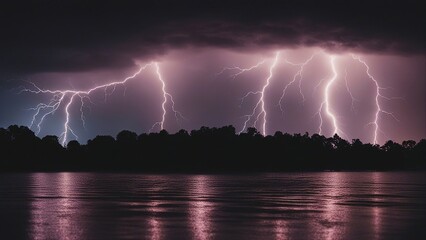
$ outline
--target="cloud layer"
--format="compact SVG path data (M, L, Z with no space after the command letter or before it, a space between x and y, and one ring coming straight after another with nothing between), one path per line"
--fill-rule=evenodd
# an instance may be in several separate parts
M152 59L170 50L188 47L205 47L224 48L247 51L262 48L291 48L301 46L318 46L334 51L347 50L365 52L390 53L400 55L425 53L424 18L421 11L421 1L252 1L191 1L187 0L175 1L104 1L97 0L87 1L46 1L11 1L2 4L0 12L0 27L1 31L0 48L0 74L15 75L54 71L64 72L127 67L133 65L135 58Z

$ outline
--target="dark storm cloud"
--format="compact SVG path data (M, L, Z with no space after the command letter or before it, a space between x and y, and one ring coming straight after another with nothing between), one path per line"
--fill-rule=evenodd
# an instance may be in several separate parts
M134 58L154 58L170 49L192 46L199 47L219 47L237 49L252 49L274 47L318 46L336 50L350 49L355 51L404 54L425 54L424 26L425 22L420 1L241 1L130 1L126 0L116 1L97 0L87 1L40 1L9 1L0 5L0 75L10 75L49 71L80 71L104 68L118 68L132 65Z

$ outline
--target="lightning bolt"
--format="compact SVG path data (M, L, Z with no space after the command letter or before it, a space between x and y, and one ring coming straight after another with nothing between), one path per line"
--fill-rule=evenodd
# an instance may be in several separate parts
M355 102L358 101L353 95L351 91L348 83L348 79L347 74L348 76L347 69L345 69L345 86L348 93L351 99L351 109L354 113L355 111Z
M315 53L303 63L296 63L292 62L287 59L284 59L285 62L290 65L299 67L299 69L293 77L293 78L290 82L286 84L283 90L278 104L283 115L284 113L284 109L282 103L286 95L287 91L288 88L296 82L298 81L298 83L299 93L302 98L302 102L305 102L305 96L303 93L302 89L303 71L306 65L309 64L317 53Z
M265 60L261 60L256 64L252 66L246 68L238 67L239 66L231 67L226 67L224 68L219 72L214 75L218 76L225 73L227 71L232 71L237 70L236 73L230 75L233 81L234 80L240 75L246 72L252 71L252 70L256 69L265 63ZM241 107L245 99L251 95L255 95L260 94L260 91L255 91L257 92L251 91L241 98L240 108Z
M246 119L244 123L242 130L238 133L242 133L247 127L247 125L255 116L255 119L253 124L254 128L257 124L262 115L262 127L261 131L262 135L266 136L267 112L265 108L265 101L264 99L265 95L265 91L269 85L271 80L273 76L273 71L278 62L280 53L281 52L277 51L273 62L269 68L269 74L265 81L265 83L260 91L247 93L243 98L243 99L248 96L252 94L256 94L260 95L258 102L256 104L253 109L251 114L247 115L245 115ZM254 115L258 112L256 116Z
M41 130L41 126L46 118L47 117L56 113L59 108L64 105L65 120L62 131L59 136L61 143L65 146L71 133L77 140L78 136L70 126L71 116L70 108L73 104L76 98L80 98L80 119L84 128L86 124L85 121L84 109L86 106L86 101L93 103L90 98L90 95L95 91L104 89L105 99L114 92L117 86L125 84L139 75L147 68L154 65L156 69L157 76L162 84L162 88L164 99L162 106L163 112L162 119L159 123L162 130L164 127L165 117L167 112L165 106L168 97L172 103L172 109L175 114L176 118L181 117L183 118L182 114L175 110L173 98L171 94L166 91L166 84L160 73L159 63L149 63L139 68L135 73L128 77L127 77L120 81L116 81L96 86L88 90L83 91L81 90L56 90L42 89L32 82L31 84L35 89L24 88L19 93L27 92L35 94L49 94L53 97L46 103L38 103L35 107L30 109L35 111L31 119L30 128L32 128L35 124L37 128L36 134L38 135ZM108 88L112 88L112 92L108 93Z
M161 74L159 65L156 61L154 64L156 69L156 73L158 77L158 79L161 83L162 85L163 101L161 106L162 108L162 116L161 121L157 122L151 127L150 132L158 125L159 126L161 130L163 130L167 112L166 108L167 100L170 99L171 104L171 108L175 116L177 122L179 123L179 118L184 119L185 119L183 115L178 111L175 108L175 103L173 99L173 97L166 89L166 83L163 79L162 74Z
M245 100L247 98L252 95L260 95L260 97L254 108L252 113L244 116L246 119L240 132L241 134L247 127L248 123L254 116L260 107L262 109L257 116L253 126L256 126L259 119L262 114L263 114L264 119L263 123L266 124L266 115L264 99L264 92L268 85L269 85L269 81L272 76L271 68L275 67L276 61L270 66L270 76L266 80L266 84L262 88L262 90L256 91L250 91L245 94L241 99L240 106L241 107ZM227 71L237 71L229 76L234 80L239 76L244 73L249 72L258 68L266 62L266 60L262 60L254 65L250 66L246 68L235 66L237 67L227 67L223 68L220 72L216 73L216 76L223 74ZM262 125L262 134L266 136L266 129L265 131L266 125ZM279 55L278 51L275 58L277 62L277 60Z
M335 61L336 57L332 55L331 57L330 55L330 64L332 72L332 74L331 78L327 80L326 85L324 89L323 95L323 99L317 112L316 115L318 115L320 121L318 130L320 135L324 134L323 133L323 120L322 113L324 110L326 114L330 120L333 127L333 130L332 135L337 134L339 135L344 133L339 127L338 121L331 108L330 93L331 89L333 85L337 79L338 75L336 68ZM321 81L319 84L322 84L322 79ZM317 87L319 86L318 84Z
M338 134L340 131L338 127L337 119L336 118L330 108L330 102L329 97L330 93L330 89L333 84L336 80L338 75L337 74L335 63L335 56L331 56L330 58L330 62L333 74L332 78L330 78L326 85L324 92L325 98L325 109L326 113L331 120L332 121L333 129L333 135L336 134Z
M375 95L375 101L376 109L375 116L373 121L367 124L368 125L374 125L374 131L373 142L374 144L378 144L378 133L380 132L384 133L383 132L380 128L379 121L380 114L383 114L388 115L392 117L397 121L399 121L392 112L385 111L381 106L380 101L380 99L391 100L395 98L390 98L385 96L380 92L385 89L387 89L380 86L379 83L370 72L370 68L368 64L358 56L352 55L352 58L360 63L365 66L367 76L373 83L375 87L376 92Z
M223 68L220 72L216 73L216 76L218 76L225 73L227 71L235 71L236 69L236 73L230 75L230 77L234 80L240 75L246 72L252 71L253 70L259 67L264 64L266 60L263 60L254 65L247 68L237 67L239 66L233 67L227 67Z
M127 87L126 83L135 78L149 67L154 70L157 79L161 85L162 98L161 105L161 118L151 126L150 132L156 129L163 130L168 114L173 114L178 124L186 118L176 108L174 99L168 88L158 62L151 62L139 68L135 73L121 80L99 85L87 90L76 90L72 89L58 90L43 89L31 82L32 87L22 89L19 93L26 92L36 94L45 94L52 97L48 101L39 103L31 109L34 113L31 118L30 128L35 128L38 136L46 119L60 110L66 115L59 138L63 146L67 143L71 135L78 140L78 136L72 127L72 108L75 104L79 104L80 118L83 127L86 127L85 111L92 103L91 94L102 89L106 103L108 97L114 93L119 85L124 85L124 96ZM248 91L241 99L240 107L248 97L255 96L255 103L250 109L249 114L243 116L244 120L240 133L246 130L248 126L259 127L262 135L267 136L268 113L266 108L265 95L273 77L276 66L281 58L280 51L276 51L273 59L262 60L251 66L245 67L225 67L216 76L228 73L230 78L235 79L243 74L253 71L268 63L268 73L265 79L262 79L263 84L258 91ZM325 54L329 59L331 76L321 79L313 89L313 93L321 89L321 100L317 111L314 116L318 115L319 119L318 133L322 135L324 131L323 127L324 121L329 121L332 128L332 135L336 134L348 137L342 130L336 114L333 110L332 93L339 78L336 63L337 56ZM386 97L383 93L384 88L380 86L379 81L371 74L369 65L358 56L352 55L353 60L357 61L365 67L365 73L375 86L375 106L374 119L366 125L374 125L373 143L377 145L380 132L384 134L380 127L380 115L388 115L399 121L392 112L385 111L381 104L382 99L391 100L395 98ZM298 89L302 102L306 102L302 87L304 71L316 55L324 52L322 51L313 54L303 62L295 63L283 57L285 63L298 68L290 81L284 85L278 104L283 115L286 95L291 87L297 84ZM347 69L345 69L344 81L346 89L351 99L351 110L355 112L355 103L359 100L351 93Z

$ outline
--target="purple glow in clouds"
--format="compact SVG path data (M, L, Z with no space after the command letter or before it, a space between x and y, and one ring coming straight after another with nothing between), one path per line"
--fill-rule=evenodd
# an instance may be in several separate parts
M117 80L101 83L86 90L75 90L71 88L62 88L58 91L40 87L38 83L22 89L20 93L24 92L51 96L47 101L42 101L32 108L34 112L29 125L39 135L48 117L52 121L62 121L62 131L59 135L64 146L71 139L77 139L87 124L86 110L90 104L92 109L99 105L92 100L102 88L105 99L105 105L111 105L111 109L116 108L115 104L106 101L106 97L111 97L118 86L126 85L129 80L139 81L147 67L152 68L154 75L149 77L156 77L160 84L158 94L161 98L151 105L160 107L160 121L156 121L151 127L149 131L166 129L170 131L177 131L181 126L187 129L193 129L198 127L191 124L193 119L199 120L191 109L191 104L198 110L198 104L204 107L203 111L212 112L210 118L216 118L222 112L208 107L214 105L215 99L194 99L188 103L179 102L192 94L191 89L198 92L209 91L218 101L236 83L243 84L248 91L242 95L235 93L234 99L241 99L239 109L230 114L225 110L222 114L229 116L241 112L236 118L223 122L222 126L232 124L243 133L248 127L256 127L264 135L274 134L275 131L320 133L329 136L337 134L346 139L359 138L375 144L380 144L387 140L386 129L390 117L395 122L399 121L391 104L406 101L399 96L387 96L381 80L373 76L371 67L364 58L356 54L336 53L329 54L323 50L303 48L294 50L282 50L262 53L252 52L242 54L223 50L194 52L174 51L158 61L166 67L160 71L160 63L154 62L143 65L132 75L121 80ZM183 81L178 65L187 62L191 68L189 72L203 72L205 76L192 76L188 78L204 78L192 83L176 83L176 80ZM207 67L209 72L214 63L224 57L229 61L236 61L231 67L226 66L214 75L207 73L204 65L207 58L214 59ZM173 113L178 124L171 128L165 126L166 116L168 109ZM296 116L299 123L299 130L289 130L288 123L292 123ZM174 99L172 92L186 86L186 94L179 94L179 98ZM186 121L181 112L176 110L176 105L185 112L192 112ZM199 89L200 82L212 86L208 89ZM258 58L250 65L243 65L247 60ZM60 109L65 116L64 120L57 116ZM215 126L220 124L200 123L199 125ZM234 105L233 101L229 101L227 105ZM162 78L166 74L167 82ZM349 118L343 115L350 113ZM74 126L81 129L77 132ZM369 93L373 86L374 92ZM213 92L216 87L219 92ZM51 129L45 132L55 132ZM124 94L121 98L128 98ZM145 81L142 85L147 86ZM374 86L369 85L372 81Z

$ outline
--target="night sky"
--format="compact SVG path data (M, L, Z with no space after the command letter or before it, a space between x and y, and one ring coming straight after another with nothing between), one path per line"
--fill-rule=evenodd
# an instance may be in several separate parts
M54 95L50 94L35 94L22 89L36 90L32 83L42 89L84 91L99 85L122 80L134 74L145 64L157 62L168 95L166 96L164 129L172 133L182 128L190 130L203 126L216 127L233 124L239 132L247 119L247 127L255 125L262 133L264 114L260 108L255 109L264 86L263 102L266 115L265 134L272 134L276 131L295 133L319 133L320 117L323 121L321 133L330 137L334 132L332 115L339 129L338 134L349 140L355 138L374 143L374 135L377 131L377 143L382 144L389 139L400 142L407 139L419 140L426 137L426 67L425 28L426 24L421 1L186 1L99 1L9 1L0 4L0 128L15 124L30 126L35 110L29 110L41 103L48 104ZM143 71L125 84L95 91L83 100L85 125L80 120L81 100L77 97L68 109L70 114L69 126L81 142L100 134L115 135L124 128L137 132L159 131L163 113L162 104L164 97L155 64L151 64ZM55 113L45 117L39 136L50 134L60 135L64 131L65 109L69 99L64 99ZM377 111L376 96L378 90L381 96L377 99L381 110L378 114L377 129L374 123ZM240 70L236 67L249 68L258 64L257 68L236 75ZM333 80L328 89L328 115L324 101L328 83ZM304 66L301 74L297 75L302 63L312 56L312 60ZM174 108L184 116L174 115L171 103L171 95L175 103ZM290 85L283 96L284 87L296 76L295 83ZM375 85L368 73L378 82L380 89ZM76 138L69 132L67 141ZM251 92L249 96L242 101L242 97ZM39 121L43 112L34 119ZM30 129L38 131L34 125Z

